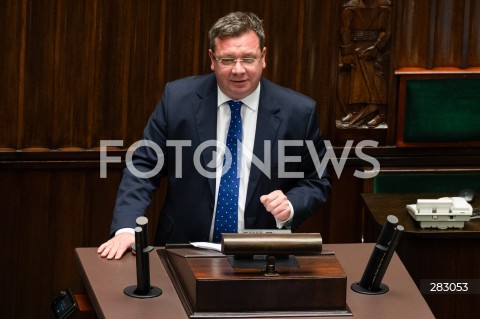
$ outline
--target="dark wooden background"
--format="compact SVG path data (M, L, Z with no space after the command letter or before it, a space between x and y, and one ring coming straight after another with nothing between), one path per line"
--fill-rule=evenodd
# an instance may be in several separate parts
M144 125L160 97L166 82L185 76L210 72L207 50L207 30L219 17L231 11L253 11L263 18L267 37L267 66L264 76L278 83L309 95L317 101L323 133L340 155L347 139L371 138L380 142L380 146L367 152L379 160L382 166L448 166L463 167L477 164L480 157L479 149L456 148L400 149L395 147L397 83L393 70L404 67L432 68L443 67L468 68L480 66L480 2L475 0L392 0L392 37L389 82L388 129L372 130L337 129L335 119L339 117L336 97L339 27L341 0L135 0L1 0L0 8L0 197L2 257L0 264L2 291L0 313L3 318L50 318L50 300L63 288L68 287L79 293L83 290L73 259L73 248L83 246L97 246L107 239L116 192L121 175L122 164L109 164L108 178L100 179L99 140L123 140L124 147L108 152L112 156L122 156L126 147L141 138ZM358 196L364 189L364 181L353 176L354 171L369 165L351 153L340 178L332 171L334 182L332 196L327 206L302 226L302 230L321 232L326 243L361 242L362 217ZM163 184L148 214L154 226L162 201Z

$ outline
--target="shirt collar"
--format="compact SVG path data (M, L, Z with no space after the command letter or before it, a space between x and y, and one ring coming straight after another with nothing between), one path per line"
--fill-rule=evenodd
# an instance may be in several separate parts
M260 82L259 84L255 90L251 94L244 98L240 100L240 101L253 111L257 111L259 103L260 93ZM217 99L218 104L217 107L218 107L223 104L232 99L222 92L220 88L217 86L218 90L216 91L218 92Z

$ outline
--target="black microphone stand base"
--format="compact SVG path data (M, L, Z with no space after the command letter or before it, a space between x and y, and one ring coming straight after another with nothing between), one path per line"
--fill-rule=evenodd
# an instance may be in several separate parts
M162 294L162 290L158 287L154 286L151 286L149 291L146 293L139 293L137 290L138 287L135 285L131 285L133 286L129 286L124 289L124 293L128 296L136 298L144 299L157 297L161 295Z
M361 282L356 282L351 285L351 289L356 292L358 293L370 295L376 295L383 294L389 291L389 287L386 285L381 283L378 288L379 289L371 290L367 289L361 286L360 283Z

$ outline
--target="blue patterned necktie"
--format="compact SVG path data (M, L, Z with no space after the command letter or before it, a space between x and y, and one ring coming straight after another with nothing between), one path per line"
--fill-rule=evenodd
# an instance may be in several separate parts
M238 158L240 157L237 150L237 141L242 141L242 126L240 113L242 102L231 100L227 102L231 110L231 118L225 146L230 150L232 156L230 169L222 175L218 194L213 237L213 242L220 242L222 238L222 233L236 233L238 229L238 210L239 180Z

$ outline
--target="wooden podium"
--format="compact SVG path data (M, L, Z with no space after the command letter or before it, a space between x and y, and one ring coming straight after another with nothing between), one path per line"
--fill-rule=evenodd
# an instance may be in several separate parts
M280 316L284 317L295 316L340 316L351 315L346 303L347 276L334 254L320 254L308 256L295 256L297 267L277 267L278 276L267 276L261 269L249 268L234 268L225 255L215 251L198 249L191 246L174 246L163 250L158 250L159 255L179 295L187 314L190 318L209 317L230 318L256 316Z
M135 257L130 253L125 254L121 260L108 260L101 258L97 252L97 247L75 248L75 255L79 272L91 302L99 319L108 318L121 319L140 318L144 319L157 318L187 319L193 316L191 312L187 313L183 304L186 296L180 296L164 264L158 254L152 252L150 258L151 284L162 289L162 295L156 298L144 299L133 298L124 294L124 288L136 283L136 274ZM358 319L384 318L393 319L417 318L428 319L435 319L412 279L396 254L393 257L383 281L391 288L387 293L379 295L368 295L356 293L349 286L360 279L373 249L375 244L324 244L322 251L334 253L347 275L346 303L352 315L346 314L347 318ZM286 313L273 311L268 313L262 313L254 315L250 312L234 313L239 318L254 317L258 319L271 318L284 318ZM309 318L338 319L338 315L315 315L306 311L301 313L297 312L296 318ZM307 293L302 292L293 299L301 299L306 297ZM157 249L163 252L164 246Z

